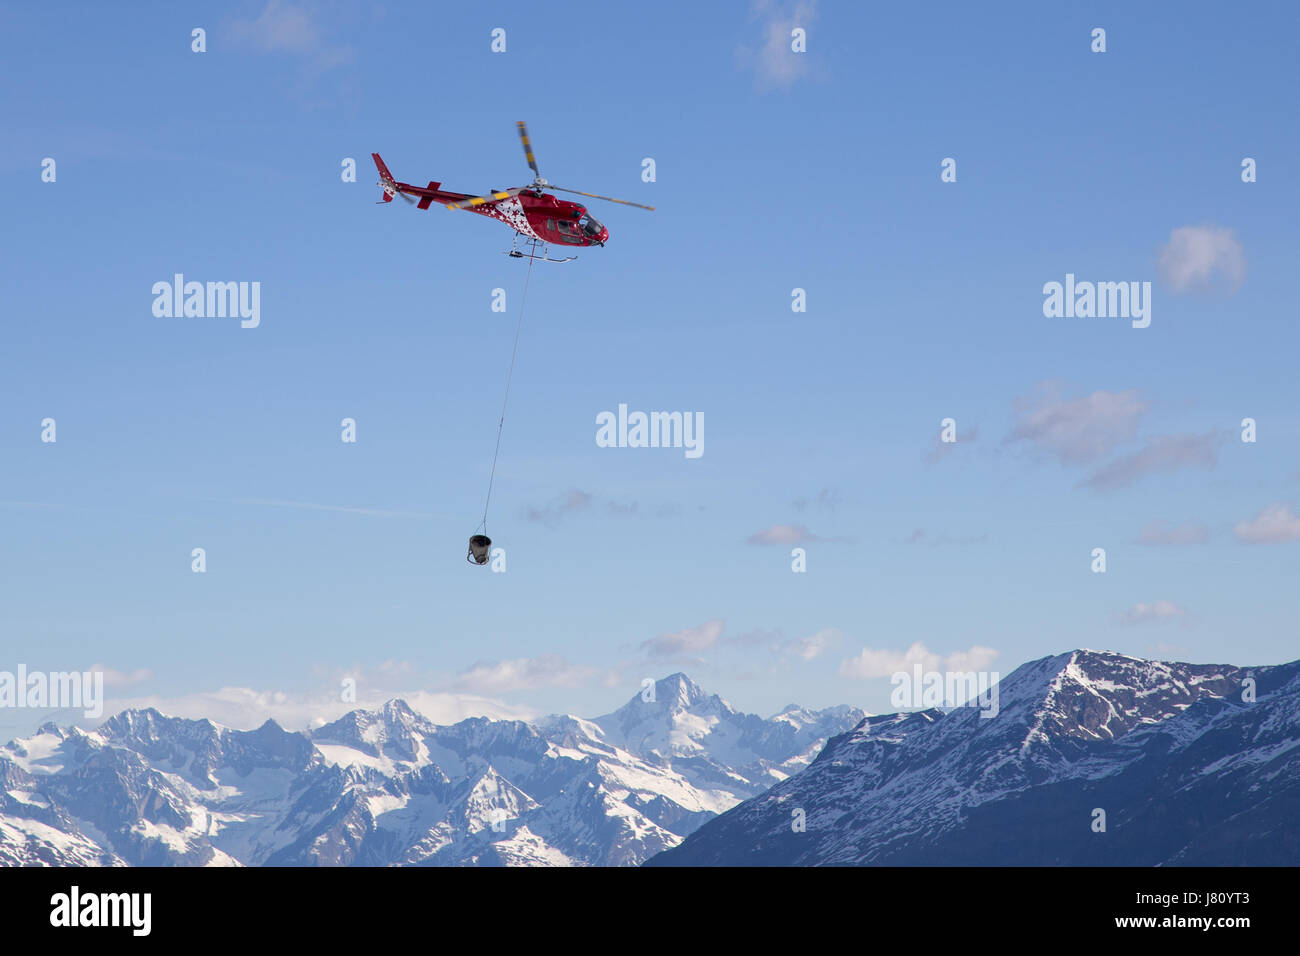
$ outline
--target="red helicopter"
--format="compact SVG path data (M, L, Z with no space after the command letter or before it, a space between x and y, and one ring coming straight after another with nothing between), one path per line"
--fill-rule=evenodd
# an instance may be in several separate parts
M516 231L509 256L557 262L571 261L574 256L555 259L547 257L547 245L553 243L565 246L604 246L610 231L578 203L560 199L544 191L551 189L652 210L652 206L550 185L540 174L530 143L525 122L519 121L517 125L527 161L535 176L531 185L492 192L486 197L440 190L441 183L432 181L424 188L395 180L378 153L371 154L381 177L378 184L384 192L381 202L391 202L396 195L424 210L436 202L450 209L465 209L499 220ZM522 236L529 251L522 252L516 247Z

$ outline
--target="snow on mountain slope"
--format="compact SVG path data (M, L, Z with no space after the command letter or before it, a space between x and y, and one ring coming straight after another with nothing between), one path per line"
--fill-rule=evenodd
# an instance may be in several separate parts
M1025 664L1000 683L998 715L984 718L975 707L892 715L865 720L852 731L831 740L807 769L703 826L676 848L651 861L652 865L957 864L1012 865L1300 862L1300 840L1278 836L1300 810L1300 663L1257 668L1153 662L1107 653L1078 651ZM1259 682L1256 702L1242 700L1247 677ZM1107 813L1107 831L1093 832L1093 810ZM798 833L791 820L801 811L807 830Z
M704 822L804 765L827 738L854 726L864 715L852 707L810 712L793 706L770 720L740 713L678 674L656 684L657 704L647 704L640 696L605 718L550 717L534 722L474 718L449 726L436 725L397 699L372 712L358 710L308 733L289 733L271 721L252 731L231 730L208 721L171 718L152 710L126 711L89 733L46 725L35 735L0 747L0 864L102 865L634 865L674 845Z
M286 839L277 829L297 790L328 771L323 759L301 735L289 734L271 722L249 732L233 731L205 721L180 720L146 710L124 712L103 723L93 734L46 725L30 739L14 741L0 749L0 773L27 770L42 800L67 819L66 832L98 848L99 853L130 865L236 865L240 862L260 862ZM0 841L0 852L13 849L12 842Z
M651 763L672 767L700 787L753 795L805 765L829 737L867 716L857 708L839 707L813 712L792 705L769 720L738 712L720 696L707 694L685 675L678 673L657 682L651 701L639 694L617 711L593 720L604 740Z

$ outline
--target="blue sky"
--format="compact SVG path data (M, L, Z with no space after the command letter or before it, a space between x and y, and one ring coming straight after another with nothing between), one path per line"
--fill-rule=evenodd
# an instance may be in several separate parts
M1018 5L906 8L820 3L624 6L599 3L353 6L257 2L3 10L0 48L6 70L0 176L7 321L0 326L0 669L107 669L115 699L238 722L272 714L290 724L337 711L339 678L356 676L360 703L416 696L440 719L478 711L604 713L637 691L642 679L682 670L743 709L767 714L792 701L888 711L889 673L910 648L935 667L974 661L1005 674L1025 660L1081 646L1186 660L1258 665L1294 659L1300 480L1295 380L1295 9L1288 5ZM376 203L372 150L403 180L474 193L528 182L515 120L527 119L543 175L557 184L653 204L655 213L591 202L612 240L569 264L533 269L489 524L509 567L504 575L464 563L464 543L479 521L526 265L507 258L510 230L479 216ZM1042 286L1070 273L1082 280L1152 282L1152 323L1044 317ZM261 282L261 323L153 316L151 286L180 272L194 280ZM597 448L594 417L618 407L702 412L706 451ZM0 714L0 730L26 728L37 714ZM944 417L958 422L956 446L936 445ZM791 25L807 30L807 53L789 51ZM1090 572L1092 548L1107 548L1107 573ZM190 572L193 547L207 549L207 574ZM808 572L791 573L793 546L806 548ZM340 442L342 418L357 420L358 442ZM939 181L944 157L957 160L957 182ZM1257 420L1257 442L1238 439L1244 417ZM1092 28L1106 29L1106 53L1090 51ZM40 441L44 418L57 420L57 443ZM192 28L206 29L206 53L191 52ZM1242 183L1242 158L1257 161L1258 181ZM807 312L791 312L791 289L806 290ZM508 312L490 311L496 287L507 291Z

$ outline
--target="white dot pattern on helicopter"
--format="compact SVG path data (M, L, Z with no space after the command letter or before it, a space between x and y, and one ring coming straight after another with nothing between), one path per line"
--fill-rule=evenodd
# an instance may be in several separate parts
M535 232L530 224L518 197L512 197L497 202L490 207L489 214L510 226L528 238L539 240L543 238Z

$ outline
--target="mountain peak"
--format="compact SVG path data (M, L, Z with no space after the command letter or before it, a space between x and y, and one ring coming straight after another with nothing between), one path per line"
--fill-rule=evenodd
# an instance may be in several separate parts
M1025 663L1001 682L1000 694L1002 710L1022 710L1029 725L1023 746L1060 736L1084 739L1116 739L1139 725L1157 722L1175 715L1205 695L1220 697L1239 691L1245 668L1215 664L1192 664L1147 660L1113 652L1079 649Z
M380 712L383 720L391 728L399 727L408 731L416 726L427 722L426 718L410 706L404 699L394 698L386 701Z
M172 736L191 741L214 739L220 732L219 726L207 718L193 719L168 716L153 707L125 710L111 717L99 726L99 732L112 739L124 740L159 741L166 737Z
M433 731L433 725L400 698L392 698L376 710L354 709L336 720L311 730L309 736L316 745L340 745L372 758L396 760L407 764L421 760L422 746L420 742L423 735Z
M685 673L677 672L656 682L656 697L663 701L674 701L679 707L688 708L711 697L702 688L688 677Z
M1021 664L997 684L996 711L960 707L877 716L830 740L808 767L709 822L649 865L903 865L1093 866L1220 865L1251 858L1259 865L1295 865L1296 851L1275 839L1290 822L1300 791L1300 764L1295 759L1295 729L1300 711L1300 663L1255 668L1145 660L1114 652L1077 649ZM1089 837L1085 812L1103 806L1123 820L1125 839L1105 843ZM835 820L835 826L809 827L805 838L788 840L791 807L803 808L808 820ZM1246 676L1257 679L1256 697L1241 695Z
M238 730L143 709L120 712L83 741L58 728L0 751L0 798L0 822L0 865L38 861L83 865L109 859L135 865L240 863L258 866L484 862L620 865L637 863L674 844L709 818L807 766L826 738L849 730L859 716L794 708L782 722L742 713L679 672L646 683L622 708L602 719L553 717L530 721L473 717L441 727L400 699L348 713L306 732L289 732L273 719L252 730ZM49 840L9 839L40 826ZM68 807L68 820L50 821L49 807ZM96 822L94 832L77 829L82 819Z

